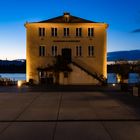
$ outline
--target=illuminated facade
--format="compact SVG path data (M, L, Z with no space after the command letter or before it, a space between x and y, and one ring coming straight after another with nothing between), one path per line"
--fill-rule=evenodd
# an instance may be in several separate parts
M107 76L107 64L106 59L107 55L106 50L106 31L108 26L106 23L102 23L91 21L70 15L69 13L64 13L64 15L51 19L38 22L30 22L25 24L26 30L27 36L26 34L27 39L26 44L26 67L27 82L32 81L37 84L41 82L44 83L51 84L55 83L60 84L71 84L71 85L75 84L79 85L82 84L86 85L87 84L98 84L102 82ZM61 56L63 59L62 64L64 61L66 68L62 68L58 70L55 64L58 58L55 56Z

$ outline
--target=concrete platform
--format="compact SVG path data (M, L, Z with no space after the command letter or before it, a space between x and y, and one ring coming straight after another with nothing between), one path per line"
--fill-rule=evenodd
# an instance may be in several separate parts
M113 140L140 140L140 98L131 96L129 93L123 93L116 90L94 91L70 92L62 91L53 92L42 90L44 91L33 91L26 89L22 89L22 90L10 87L6 89L6 88L0 87L0 140L33 140L38 140L42 139L53 140Z

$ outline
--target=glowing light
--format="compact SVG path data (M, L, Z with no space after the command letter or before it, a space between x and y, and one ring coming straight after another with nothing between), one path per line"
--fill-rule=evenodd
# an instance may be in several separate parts
M114 88L116 85L116 84L112 84Z
M22 85L22 81L18 81L17 83L18 87L21 87Z
M119 77L118 79L118 83L120 83L121 79Z
M19 87L20 87L27 82L24 80L18 80L17 85Z
M117 81L119 84L121 80L121 76L117 74Z

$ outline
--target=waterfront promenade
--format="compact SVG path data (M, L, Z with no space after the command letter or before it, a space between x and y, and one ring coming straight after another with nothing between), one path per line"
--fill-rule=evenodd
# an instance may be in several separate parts
M98 88L94 90L80 90L75 91L71 89L70 91L61 91L61 89L57 91L48 89L50 90L40 88L36 89L25 87L26 88L6 87L0 87L0 140L140 140L140 97L134 97L127 93L121 92L117 89L109 89L99 90Z

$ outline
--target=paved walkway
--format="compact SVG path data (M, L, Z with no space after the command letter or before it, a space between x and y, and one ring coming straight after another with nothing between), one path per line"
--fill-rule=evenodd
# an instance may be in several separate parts
M19 93L7 91L8 92L0 92L0 140L140 140L140 99L137 97L133 97L127 93L111 92L112 91L106 92L101 91L99 92L95 91L91 92L27 92L29 91Z

